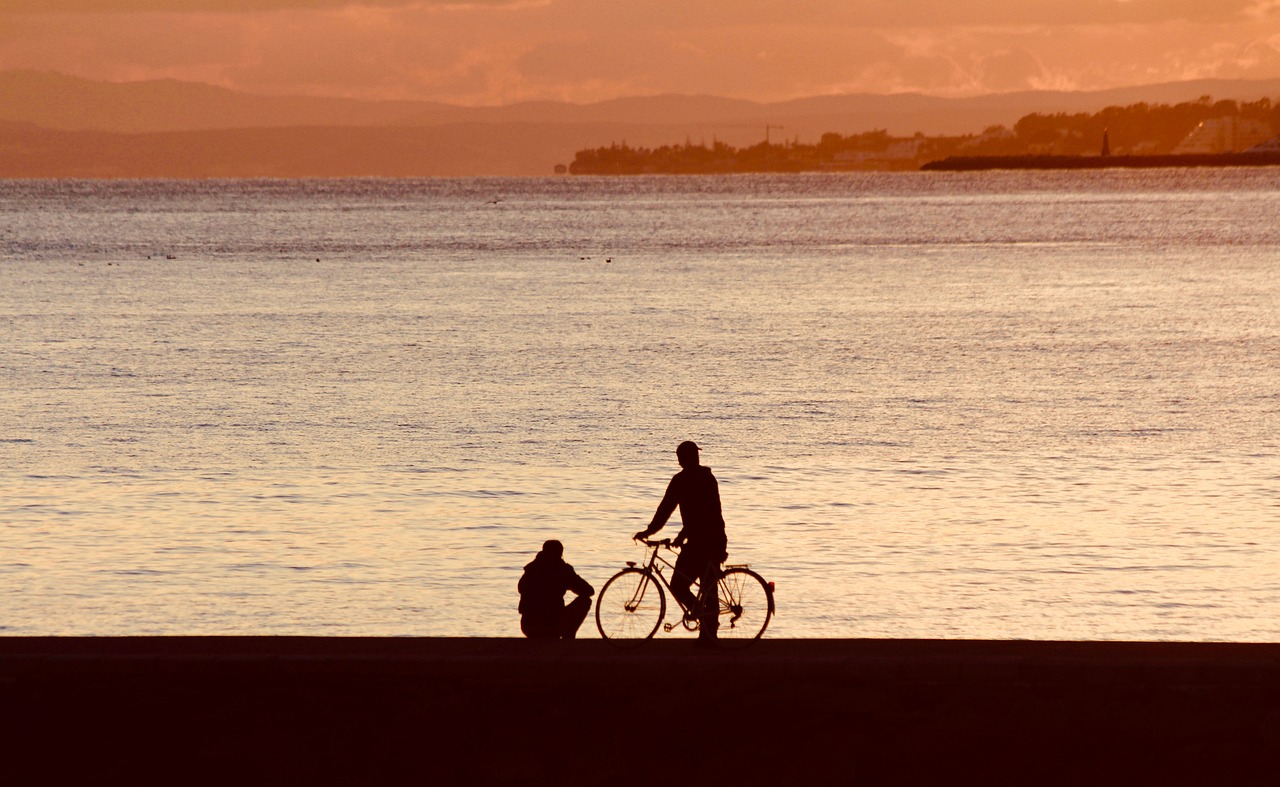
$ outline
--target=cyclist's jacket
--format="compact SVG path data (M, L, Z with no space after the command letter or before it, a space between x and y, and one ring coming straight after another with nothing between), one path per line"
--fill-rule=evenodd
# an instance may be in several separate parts
M557 557L549 557L540 552L534 560L524 567L524 573L517 586L521 597L518 609L520 614L541 621L558 621L564 607L564 594L571 590L579 596L590 596L595 592L590 584L577 575L572 566Z
M704 466L683 469L673 477L648 529L650 533L655 532L663 527L675 509L679 507L682 524L681 534L691 547L699 549L725 548L726 542L725 524L722 513L717 481L709 468Z

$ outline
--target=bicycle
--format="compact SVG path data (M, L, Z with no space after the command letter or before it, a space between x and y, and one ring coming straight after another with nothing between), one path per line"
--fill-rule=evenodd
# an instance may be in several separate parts
M663 624L666 610L666 593L672 590L663 570L675 571L675 565L660 554L660 550L676 551L669 539L641 541L650 550L647 560L641 568L633 561L606 582L597 599L595 614L597 627L602 637L616 645L635 645L654 636L661 624L668 634L680 623ZM717 585L719 616L718 638L724 645L745 645L761 637L775 612L774 584L766 581L746 565L727 565L721 572ZM672 594L683 614L681 623L688 631L698 631L699 615L704 599L699 587L697 609L688 609Z

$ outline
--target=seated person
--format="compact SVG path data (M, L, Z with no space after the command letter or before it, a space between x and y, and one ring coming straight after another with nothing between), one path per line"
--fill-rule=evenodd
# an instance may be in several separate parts
M563 545L558 540L548 540L532 562L526 565L518 587L521 598L519 605L522 632L529 638L573 639L591 608L591 597L594 593L593 587L577 575L572 567L562 559ZM572 590L577 596L567 607L564 603L565 593Z

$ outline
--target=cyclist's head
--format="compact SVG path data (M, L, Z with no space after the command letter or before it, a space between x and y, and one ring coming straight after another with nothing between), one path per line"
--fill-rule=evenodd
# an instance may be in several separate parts
M699 462L699 447L692 441L685 441L680 444L677 449L677 455L680 466L687 468L697 467Z
M542 552L547 558L561 558L563 554L563 546L561 542L557 540L548 540L543 543Z

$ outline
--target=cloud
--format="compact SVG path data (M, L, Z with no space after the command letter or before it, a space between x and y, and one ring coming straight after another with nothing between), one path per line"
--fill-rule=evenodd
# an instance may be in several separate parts
M983 89L995 92L1007 92L1024 89L1034 84L1044 77L1044 69L1038 58L1025 48L1015 47L993 52L979 59L976 70Z
M519 78L507 64L518 55L496 46L477 30L455 29L442 36L432 19L354 8L338 17L328 14L285 19L274 16L255 20L242 55L227 68L224 76L230 83L252 91L276 93L296 92L390 99L435 97L467 103L503 103L507 97L493 84ZM487 98L492 88L497 98Z
M1257 0L1246 11L1247 16L1259 20L1273 19L1280 14L1280 0Z
M1276 56L1280 35L1271 35L1253 25L1200 25L1172 22L1152 25L1124 25L1056 31L1033 28L1022 30L979 29L902 31L895 35L909 42L918 56L944 59L955 67L946 87L936 91L957 94L1033 89L1087 90L1205 78L1270 79L1280 77L1280 57Z
M398 9L435 8L553 7L565 11L565 17L596 19L608 24L647 28L680 27L687 29L713 29L729 25L741 26L802 24L866 28L976 26L1150 24L1176 20L1219 21L1270 16L1276 12L1277 0L990 0L959 2L952 0L859 0L645 0L639 3L632 0L2 0L0 13L237 13L334 10L348 8L375 8Z
M550 0L431 0L4 0L0 7L0 13L80 14L153 13L245 13L287 11L317 11L353 8L407 8L443 7L457 9L473 7L482 8L541 5Z
M1280 0L1077 0L957 2L953 0L790 0L532 0L525 2L371 0L355 6L338 0L180 0L183 8L204 7L204 13L0 13L0 68L42 69L113 81L166 78L200 81L252 92L433 100L475 105L546 99L592 102L624 95L667 93L710 94L764 100L843 92L920 92L953 96L1030 89L1096 89L1208 76L1280 78ZM15 4L126 8L177 6L173 0L0 0L6 9ZM272 12L230 13L230 8L250 5Z
M620 2L616 0L556 0L550 5L576 16L606 18L629 29L707 29L775 25L869 29L912 27L1003 27L1136 24L1152 24L1179 20L1200 22L1242 20L1271 0L1042 0L909 0L726 0L646 0L642 2Z
M840 84L856 78L873 62L896 57L900 50L873 31L823 31L801 26L735 27L713 36L697 36L684 31L634 30L607 38L582 34L565 35L530 48L515 64L530 86L572 83L588 73L595 80L591 100L617 95L679 92L752 97L742 93L741 85L751 85L756 96L788 97L800 91L807 94L835 92Z

